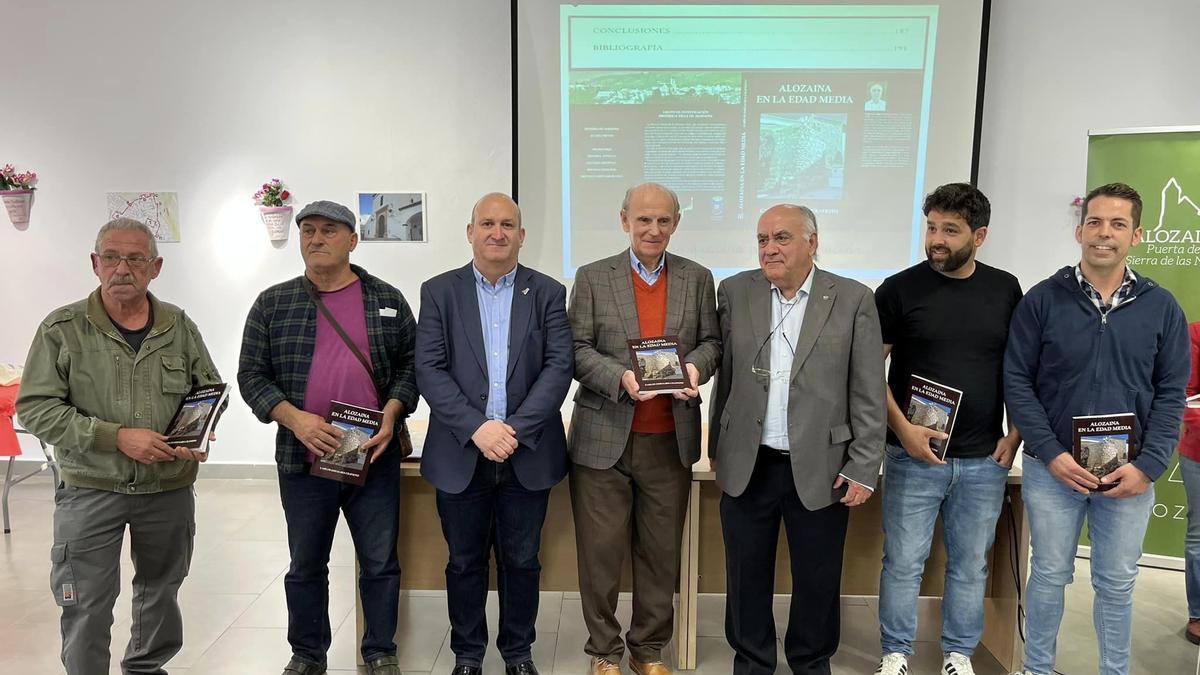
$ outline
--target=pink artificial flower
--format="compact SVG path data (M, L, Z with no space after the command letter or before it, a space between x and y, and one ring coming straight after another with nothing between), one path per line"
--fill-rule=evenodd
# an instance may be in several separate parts
M277 178L273 178L271 181L271 185L275 187L281 187L282 185L281 181Z

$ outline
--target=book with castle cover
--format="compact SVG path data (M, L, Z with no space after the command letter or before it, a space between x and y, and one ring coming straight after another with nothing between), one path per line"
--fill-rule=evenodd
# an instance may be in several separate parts
M359 486L364 485L369 464L368 460L369 450L362 447L369 439L377 434L383 424L383 415L382 411L356 406L334 400L326 422L342 432L341 443L338 449L314 460L309 474Z
M1135 459L1138 451L1136 432L1136 416L1133 412L1073 417L1073 432L1072 455L1078 464L1098 479ZM1110 490L1117 484L1101 482L1098 491Z
M930 438L930 448L940 460L944 460L951 442L954 423L963 395L962 391L913 374L910 379L910 395L906 417L910 423L948 434L946 439Z
M659 336L628 341L632 364L632 369L641 392L674 393L689 387L688 377L680 357L678 336Z
M173 447L182 447L205 454L208 450L209 437L215 427L229 395L229 386L225 383L194 386L184 397L168 425L165 434L167 444Z

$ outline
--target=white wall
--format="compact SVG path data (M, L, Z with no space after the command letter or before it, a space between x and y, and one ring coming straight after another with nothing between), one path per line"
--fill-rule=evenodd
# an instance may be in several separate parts
M1073 237L1075 212L1067 206L1074 196L1086 193L1087 130L1153 126L1195 125L1200 122L1200 89L1196 80L1200 49L1193 33L1200 24L1200 4L1193 0L1160 0L1138 3L1115 0L997 0L993 4L981 152L980 187L990 198L993 210L989 237L979 257L1014 272L1027 289L1062 266L1079 261L1079 248Z
M464 0L414 3L356 2L165 3L152 0L95 3L58 1L21 4L4 12L4 50L9 63L0 72L1 160L39 171L43 178L27 233L0 223L0 247L5 269L0 286L0 361L22 362L36 324L52 308L86 295L94 285L87 258L95 231L104 220L104 192L124 190L177 190L182 204L183 243L163 245L164 272L151 288L162 297L183 306L198 323L226 379L234 379L243 317L258 291L302 271L295 238L278 251L269 244L249 197L261 180L277 176L290 183L298 204L325 197L352 205L355 191L428 191L429 244L363 244L352 259L400 288L415 306L420 282L470 256L461 232L472 202L484 192L511 188L508 3L497 0ZM1087 129L1198 123L1200 99L1194 76L1200 57L1192 32L1200 22L1200 2L1165 0L1133 6L1114 0L1000 0L993 7L980 181L993 203L993 226L981 258L1015 272L1027 287L1078 257L1068 201L1084 189ZM256 422L237 400L223 421L213 461L271 462L274 429ZM539 265L538 227L530 222L527 263Z
M357 209L355 191L428 191L429 244L362 243L351 259L400 288L415 308L421 280L470 259L463 232L473 201L486 192L511 188L508 2L239 2L232 0L180 3L145 0L102 3L59 1L6 5L2 31L6 66L0 69L0 160L39 171L41 178L29 231L17 232L0 215L0 250L2 254L0 361L23 362L37 322L55 307L85 296L96 284L88 259L97 228L105 221L105 191L174 190L180 194L182 243L161 245L164 270L150 288L162 298L182 306L199 325L225 379L234 380L243 319L258 291L303 271L295 234L280 251L270 245L250 196L262 181L277 176L289 183L298 206L315 199L333 199ZM258 423L236 398L222 422L212 461L272 462L274 428Z

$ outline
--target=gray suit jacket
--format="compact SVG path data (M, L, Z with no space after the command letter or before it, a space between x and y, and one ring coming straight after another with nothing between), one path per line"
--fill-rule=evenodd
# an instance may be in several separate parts
M575 350L575 378L579 381L568 436L568 455L574 463L601 470L612 467L622 454L630 434L635 406L620 384L622 374L631 367L627 340L641 338L629 254L627 250L581 267L577 273L568 310ZM666 268L658 283L666 282L668 296L664 335L678 335L683 361L695 364L702 384L707 381L716 370L722 352L712 273L706 268L688 259L666 253ZM686 401L672 400L681 463L689 467L699 459L701 432L700 397Z
M822 508L840 499L845 490L832 487L839 473L870 488L876 485L885 443L886 405L881 332L872 292L861 283L814 268L813 282L796 348L789 383L787 420L793 478L802 503L810 510ZM717 481L724 492L737 497L745 490L755 466L768 394L766 377L753 374L751 362L771 331L771 285L760 269L741 273L722 282L718 294L724 352L710 416L709 455L716 460ZM764 349L759 368L768 369L769 349Z

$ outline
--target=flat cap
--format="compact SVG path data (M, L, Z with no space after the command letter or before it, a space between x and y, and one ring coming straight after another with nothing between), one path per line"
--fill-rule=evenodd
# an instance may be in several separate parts
M344 224L352 230L356 231L356 219L352 211L348 208L335 202L324 200L318 200L310 203L303 208L295 218L298 227L304 219L316 216L324 217L332 221Z

